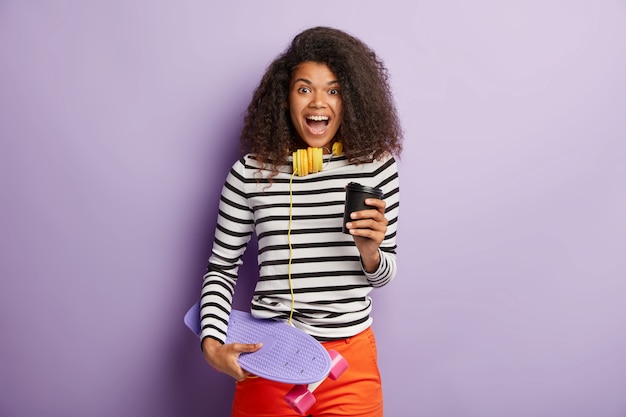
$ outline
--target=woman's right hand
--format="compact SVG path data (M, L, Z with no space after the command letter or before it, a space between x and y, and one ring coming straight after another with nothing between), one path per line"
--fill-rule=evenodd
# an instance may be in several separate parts
M206 338L202 344L202 348L206 361L217 370L231 376L238 381L242 381L251 374L241 368L238 363L238 358L241 353L248 353L257 351L262 347L262 343L250 344L235 343L227 344L223 344L211 338Z

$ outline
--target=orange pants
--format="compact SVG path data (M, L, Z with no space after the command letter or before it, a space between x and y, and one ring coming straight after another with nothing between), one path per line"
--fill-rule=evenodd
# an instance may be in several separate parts
M313 393L317 401L308 412L308 416L319 417L353 416L366 417L383 417L383 401L381 381L377 363L376 341L373 332L370 328L355 336L341 341L323 342L326 349L336 350L348 361L349 367L337 380L326 379ZM232 417L293 417L298 415L284 400L285 395L294 385L281 383L253 377L237 383L233 405Z

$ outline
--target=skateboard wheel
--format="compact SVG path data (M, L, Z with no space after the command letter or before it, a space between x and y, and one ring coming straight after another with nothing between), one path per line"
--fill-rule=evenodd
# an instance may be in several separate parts
M314 396L308 389L306 385L295 385L285 396L285 400L293 410L300 414L305 414L313 405L316 401Z
M348 363L346 359L340 354L334 350L329 350L328 352L331 358L331 369L328 376L333 380L338 379L345 371L348 367Z

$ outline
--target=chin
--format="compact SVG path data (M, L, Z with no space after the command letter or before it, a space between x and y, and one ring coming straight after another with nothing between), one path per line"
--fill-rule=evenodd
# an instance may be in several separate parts
M310 140L305 142L308 147L322 148L326 147L330 148L331 144L331 141Z

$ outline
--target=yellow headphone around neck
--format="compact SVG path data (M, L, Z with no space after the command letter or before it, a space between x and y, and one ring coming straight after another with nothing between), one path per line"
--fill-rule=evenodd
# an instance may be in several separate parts
M321 171L323 167L323 148L317 148L309 147L306 149L298 149L292 153L292 157L293 173L298 176L305 176L311 173L316 173ZM335 142L332 146L332 155L337 156L342 153L342 144L339 142Z
M323 167L323 148L317 148L309 147L306 149L298 149L292 153L292 158L293 172L290 178L289 185L289 218L287 234L287 238L289 249L289 259L287 267L287 271L291 300L291 307L287 323L292 325L292 320L295 309L295 296L291 273L291 268L293 256L293 249L291 240L293 201L293 196L292 185L294 176L304 176L310 173L316 173L321 171ZM335 142L332 146L331 157L340 155L343 151L342 142Z

